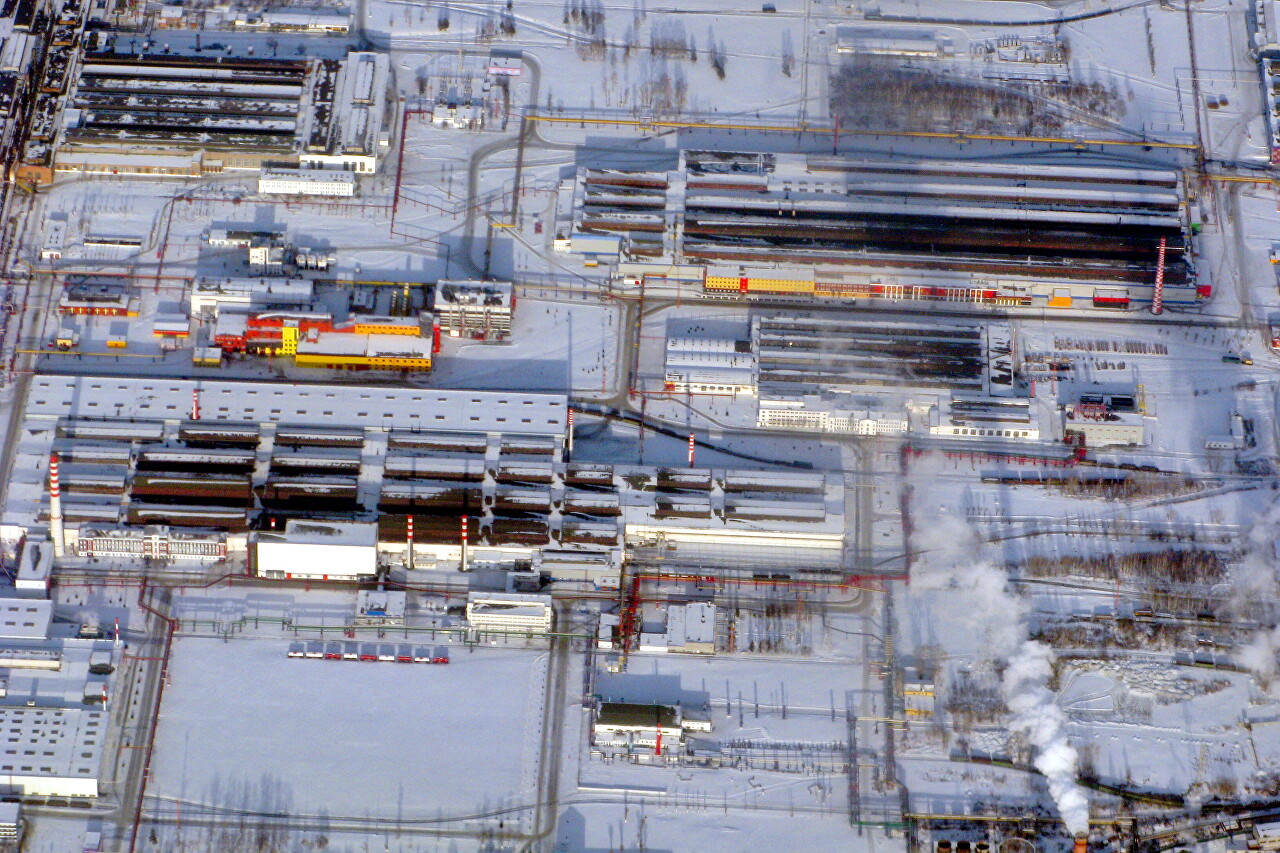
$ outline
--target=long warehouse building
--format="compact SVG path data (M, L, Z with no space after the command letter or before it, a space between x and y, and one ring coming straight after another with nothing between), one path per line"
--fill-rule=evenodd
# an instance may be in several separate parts
M47 184L57 171L95 174L197 177L226 170L305 166L372 174L390 143L384 116L389 67L385 55L353 52L342 59L302 59L142 54L86 51L78 66L79 74L62 103L62 121L41 138L46 157L29 156L18 172L21 179Z
M647 274L656 280L670 277L663 267L703 267L699 282L704 294L728 297L768 296L841 300L872 298L975 302L994 305L1125 310L1150 303L1156 279L1162 278L1166 305L1191 305L1212 295L1206 286L1197 285L1187 249L1188 217L1180 173L1170 169L1080 165L846 158L830 156L683 151L678 169L672 172L584 169L579 171L571 216L574 235L621 235L623 260L650 263Z

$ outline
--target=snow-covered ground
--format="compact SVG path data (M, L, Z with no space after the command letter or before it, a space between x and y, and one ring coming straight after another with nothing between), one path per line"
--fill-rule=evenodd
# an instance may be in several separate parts
M370 817L408 821L466 821L469 815L511 809L514 820L533 802L546 665L545 652L482 648L469 655L455 652L449 665L428 666L289 658L287 640L181 638L174 644L170 686L160 712L154 778L148 793L152 807L251 816L258 810L283 811L295 816Z

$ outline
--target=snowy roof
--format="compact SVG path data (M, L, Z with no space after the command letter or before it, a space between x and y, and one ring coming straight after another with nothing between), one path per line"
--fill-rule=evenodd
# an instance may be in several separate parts
M395 618L404 617L407 595L402 591L360 590L357 595L357 613L361 616L383 616Z
M64 777L96 780L106 731L106 714L102 712L70 708L20 707L0 707L0 734L10 741L0 755L0 775L11 777ZM41 754L37 757L23 756L23 751L33 749Z
M48 600L23 598L2 598L0 602L0 637L5 638L30 639L47 639L49 635L49 627L52 617L52 602Z
M715 605L708 603L692 603L682 606L673 606L668 610L667 632L668 642L673 646L683 646L692 643L714 643Z
M665 365L668 381L678 381L746 385L754 385L756 360L748 345L741 347L737 341L730 339L717 339L674 337L667 340Z
M258 542L266 542L361 547L374 548L377 543L377 525L373 522L325 522L291 519L287 522L284 533L263 531L258 533Z
M303 354L332 355L355 355L373 358L410 358L427 359L431 358L432 340L392 334L357 335L341 333L319 333L315 339L303 339L298 342L298 353Z
M506 306L510 303L513 287L512 282L467 280L440 280L437 285L436 294L437 304L457 304L493 306Z
M154 420L185 416L190 410L193 390L199 388L202 410L206 420L315 426L398 429L476 433L494 432L559 437L565 433L566 395L239 381L200 381L145 378L40 375L32 380L26 410L29 418L100 418Z
M320 169L286 168L273 167L269 169L263 169L260 175L260 181L292 181L312 184L335 183L350 184L354 185L355 178L352 172L333 169Z
M679 709L672 706L614 702L602 702L596 714L596 726L639 728L662 728L672 729L680 727L681 715Z

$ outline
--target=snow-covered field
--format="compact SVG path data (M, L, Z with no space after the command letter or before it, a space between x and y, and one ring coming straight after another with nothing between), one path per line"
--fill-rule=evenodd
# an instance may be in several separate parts
M180 638L174 644L170 686L161 709L150 798L153 805L251 816L256 810L284 811L294 815L365 816L409 821L465 819L467 815L526 807L532 802L540 739L546 656L538 652L482 648L471 654L454 653L450 665L429 666L287 658L287 640Z

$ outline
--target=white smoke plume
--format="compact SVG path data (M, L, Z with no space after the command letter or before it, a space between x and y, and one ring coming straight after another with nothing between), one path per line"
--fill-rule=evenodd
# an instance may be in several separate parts
M1047 685L1053 673L1053 653L1049 645L1028 639L1027 602L1009 588L1007 572L982 554L982 546L973 528L944 507L924 506L931 476L940 472L938 460L928 455L914 459L907 481L915 486L916 510L925 510L929 523L915 526L911 547L916 556L912 566L910 586L913 592L945 592L948 619L961 621L983 639L987 656L1007 661L1002 684L1005 701L1012 714L1011 729L1025 737L1035 751L1034 765L1047 779L1051 795L1071 834L1087 832L1089 809L1085 791L1077 785L1078 754L1067 738L1066 718Z
M1047 779L1050 791L1069 832L1074 835L1088 831L1089 808L1087 798L1077 783L1078 752L1069 742L1065 729L1066 718L1047 685L1053 671L1053 651L1047 644L1027 639L1009 660L1003 676L1003 687L1007 705L1013 714L1012 728L1023 735L1036 751L1034 765Z
M917 555L912 567L910 588L914 592L940 591L946 593L947 619L960 621L970 635L982 639L985 652L992 658L1004 658L1015 652L1018 645L1026 637L1024 600L1009 591L1007 573L980 555L980 545L972 528L961 520L949 515L931 517L928 525L921 525L913 536L912 547Z
M1274 600L1277 591L1276 562L1277 558L1276 541L1280 531L1280 498L1272 500L1259 514L1243 537L1245 549L1241 559L1235 564L1232 575L1231 604L1235 612L1245 614L1251 602ZM1280 653L1280 626L1258 631L1250 641L1236 650L1235 657L1239 664L1255 673L1261 680L1268 681L1275 677L1278 670L1277 657Z

